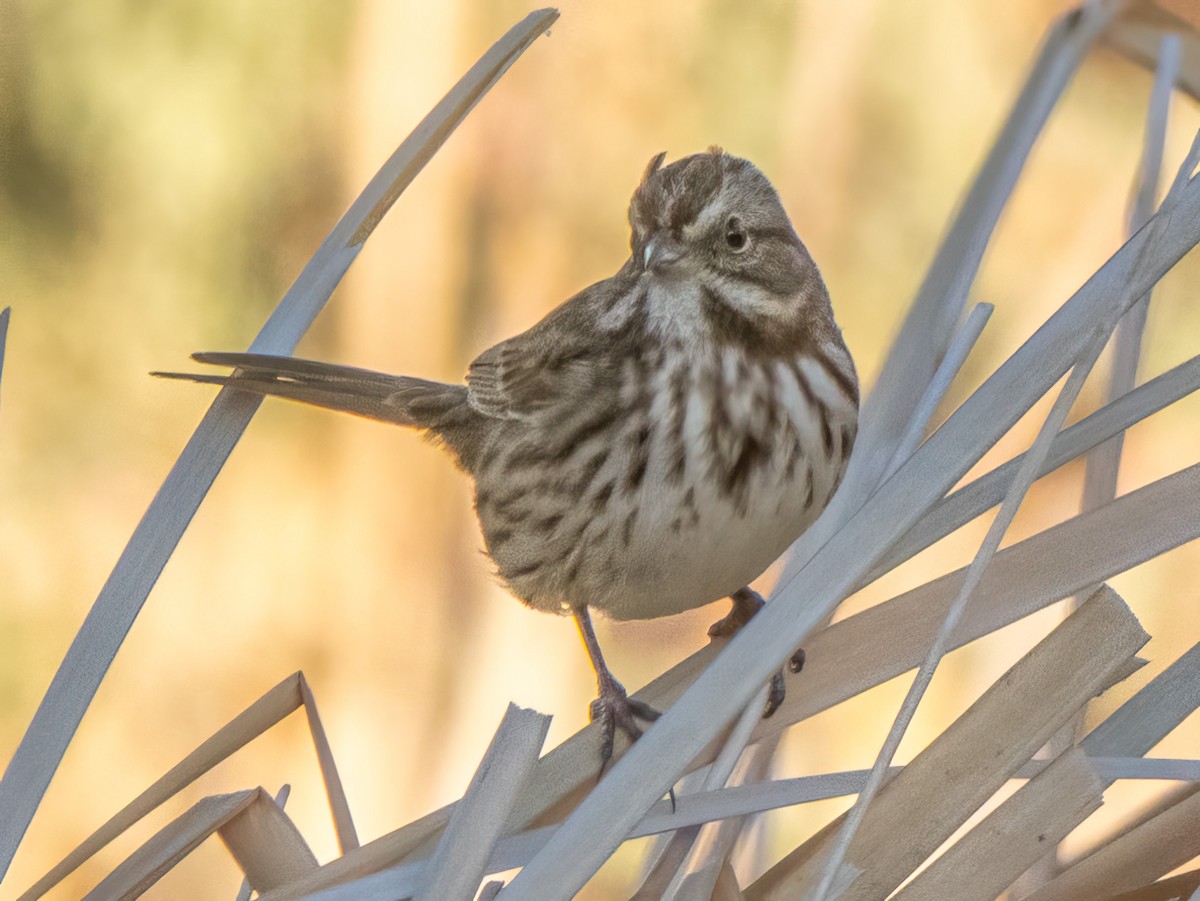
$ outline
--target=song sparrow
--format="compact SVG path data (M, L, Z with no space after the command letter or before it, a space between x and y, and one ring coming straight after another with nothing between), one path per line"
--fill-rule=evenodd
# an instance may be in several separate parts
M634 738L658 712L628 696L604 663L587 611L592 607L618 619L660 617L732 595L734 608L710 633L729 635L762 604L748 586L803 532L825 506L843 473L856 431L858 391L855 369L832 313L826 286L767 178L751 163L714 148L664 167L662 153L652 159L629 207L632 255L615 275L571 297L530 329L485 351L470 366L465 386L290 358L238 353L199 353L195 361L234 367L232 376L157 373L304 401L422 430L448 449L475 482L475 504L488 552L512 594L538 610L574 614L597 675L600 692L591 713L604 727L603 761L609 759L615 727ZM776 678L770 706L782 699L782 681Z

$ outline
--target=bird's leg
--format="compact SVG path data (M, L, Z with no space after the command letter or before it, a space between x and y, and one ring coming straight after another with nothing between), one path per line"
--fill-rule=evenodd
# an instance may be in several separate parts
M730 596L733 603L731 610L725 617L710 626L708 633L711 638L729 638L743 626L766 604L759 594L747 586L735 592ZM764 718L771 716L784 701L786 690L783 673L779 671L774 674L771 680L763 714ZM802 669L804 661L804 652L801 648L790 658L788 667L791 672L798 673Z
M643 733L638 721L652 722L660 716L659 712L641 701L629 698L624 688L611 673L604 660L586 606L573 607L574 616L598 680L599 697L591 703L590 713L591 719L599 722L602 730L601 771L605 768L613 753L615 732L618 727L632 742Z

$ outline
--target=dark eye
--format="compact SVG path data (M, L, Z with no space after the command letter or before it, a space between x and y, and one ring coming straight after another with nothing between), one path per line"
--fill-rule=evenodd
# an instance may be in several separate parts
M746 232L740 221L735 217L731 217L726 224L725 235L725 240L730 249L737 251L741 251L745 249L748 243L748 237Z

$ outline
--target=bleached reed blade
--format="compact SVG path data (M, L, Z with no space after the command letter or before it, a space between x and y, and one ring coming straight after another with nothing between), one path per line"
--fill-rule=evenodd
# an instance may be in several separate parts
M1072 368L1068 378L1013 479L1011 486L976 555L968 568L961 587L938 630L885 739L867 783L855 802L838 837L829 850L823 874L817 884L814 901L825 901L857 829L863 820L921 700L949 646L950 637L1032 484L1056 434L1060 431L1116 322L1102 319L1096 326L1088 344Z
M1055 105L1094 41L1110 22L1112 10L1094 3L1063 16L1051 27L1032 71L1005 124L964 201L947 228L945 237L882 369L877 387L864 404L864 417L868 422L868 431L859 437L867 442L860 465L881 474L890 456L887 451L895 444L884 435L899 436L942 356L953 325L957 321L1000 215L1006 204L1030 151ZM873 464L868 457L882 453L884 457Z
M1064 753L992 812L913 880L892 897L892 901L993 901L1023 873L1103 803L1103 784L1080 749L1074 748Z
M332 751L317 708L315 697L302 673L298 673L299 688L309 730L317 756L322 779L333 819L340 852L345 853L360 846L348 801Z
M686 796L688 801L672 813L669 801L659 801L630 833L630 839L665 833L684 828L855 793L864 783L868 771L861 770L745 785ZM359 901L369 897L394 898L413 894L424 882L428 859L416 858L410 862L347 881L335 887L303 895L313 901ZM1087 758L1090 765L1101 778L1193 781L1200 779L1200 761L1175 759ZM555 827L542 827L503 838L496 844L487 866L488 872L498 872L522 866L547 842ZM1048 761L1033 760L1016 771L1015 778L1033 779L1046 769ZM261 901L271 901L296 895L270 891ZM895 767L892 774L902 772L902 767Z
M670 887L672 881L686 861L687 855L699 834L701 824L697 823L682 827L674 831L669 840L634 894L630 897L630 901L654 901L664 898Z
M886 897L1018 770L1070 716L1106 683L1110 674L1150 639L1123 601L1107 586L1065 620L982 695L979 700L879 791L846 853L846 861L864 872L840 898L844 901ZM825 855L806 850L799 864L790 854L745 891L747 901L805 898L817 885L825 865Z
M1125 394L1056 435L1043 465L1037 470L1039 478L1078 457L1100 443L1156 413L1200 388L1200 356L1196 356ZM906 533L866 579L870 581L907 560L979 515L1001 502L1024 458L1021 454L954 492L936 505Z
M1092 584L1117 574L1200 536L1200 464L1129 493L1089 515L1076 517L1000 552L989 568L952 640L955 648L1011 624ZM791 725L912 669L923 657L964 575L962 571L947 575L817 632L806 641L808 656L800 681L792 686L780 710L757 725L752 741L775 735ZM510 831L522 830L551 810L561 810L594 784L599 730L590 725L540 759L510 821ZM271 896L271 901L295 898L397 865L404 857L439 834L455 805L449 805L324 865L314 876ZM697 652L638 692L636 697L660 709L667 708L718 654L715 643ZM694 757L697 768L713 760L720 747L714 745ZM1127 753L1115 744L1103 748L1106 755ZM663 820L661 830L688 824Z
M867 769L741 785L689 796L686 807L671 814L668 802L658 802L632 832L630 837L640 837L683 826L745 816L857 793L866 782ZM1200 781L1200 760L1126 757L1089 757L1089 766L1106 786L1117 780ZM1048 760L1031 760L1017 769L1013 778L1034 779L1047 769ZM903 771L903 766L889 768L889 779Z
M871 393L865 398L854 450L841 486L820 518L792 545L781 582L788 581L875 490L944 353L954 324L958 321L995 226L1029 154L1055 105L1098 35L1111 19L1112 11L1106 4L1095 4L1059 19L1049 31L1029 76L984 163L949 226L924 281L912 303Z
M954 324L958 319L997 222L1032 147L1056 103L1094 41L1110 20L1111 12L1097 4L1061 18L1050 30L1030 75L986 161L950 225L881 372L876 388L864 403L864 449L857 465L877 476L864 481L875 484L890 459L890 453L943 354ZM849 473L857 481L864 477Z
M1140 887L1131 891L1108 897L1104 901L1200 901L1200 869L1195 869L1190 871Z
M685 863L681 879L682 888L679 894L681 901L703 900L710 897L717 898L722 891L728 894L737 886L737 898L742 896L730 863L730 854L749 820L747 814L737 816L716 818L720 822L710 822L701 831ZM769 775L773 755L777 747L777 739L771 738L748 747L731 782L731 790L761 784ZM697 799L689 797L689 809Z
M1087 857L1071 866L1056 878L1026 897L1023 901L1089 901L1132 890L1151 882L1200 854L1200 783L1190 787L1184 797L1156 816L1125 832Z
M894 544L1067 370L1092 338L1095 323L1119 316L1200 240L1200 182L1193 179L973 394L817 553L738 634L683 695L626 754L570 816L544 850L505 890L506 901L566 897L578 891L622 840L627 831L749 699L757 689L852 590Z
M2 381L4 366L6 340L11 314L11 307L7 307L0 311L0 385Z
M1200 643L1197 643L1092 730L1081 742L1083 749L1092 757L1119 756L1136 757L1147 753L1200 706Z
M262 400L245 392L222 390L197 428L135 530L65 656L0 782L0 879L4 874L86 709L160 573L227 458ZM532 42L552 24L559 14L553 9L532 13L497 42L434 108L387 161L327 237L249 346L252 351L287 355L292 350L330 296L379 220L472 108Z
M967 614L954 633L953 644L959 646L1002 627L1079 591L1083 587L1109 578L1144 562L1145 540L1154 541L1159 553L1200 537L1200 482L1199 464L1121 498L1093 513L1078 516L1000 552L987 570ZM806 640L807 659L802 679L773 717L760 724L755 737L769 735L903 672L920 661L966 573L961 569L830 626ZM1137 754L1131 746L1109 743L1088 752L1100 754ZM1168 707L1167 721L1189 702L1184 699ZM1171 683L1173 692L1186 681L1182 678ZM1153 525L1163 525L1163 532L1149 531Z
M1187 758L1092 757L1088 756L1097 774L1109 784L1118 780L1200 781L1200 759Z
M665 855L673 851L672 845L675 832L655 836L655 840L646 850L638 878L640 885L645 885L650 877L653 870L659 867ZM677 812L678 798L695 796L702 786L709 770L709 766L701 766L683 775L674 787ZM673 866L677 866L680 861L675 861ZM630 901L634 901L636 895L631 897ZM650 810L657 809L657 805Z
M885 481L912 455L923 437L936 410L969 354L979 339L994 309L993 304L981 303L976 305L951 340L944 356L929 383L894 451L892 459L880 481Z
M630 901L689 901L693 897L711 899L717 873L711 873L712 879L703 889L694 882L695 871L688 866L694 848L701 831L698 824L692 827L677 830L661 857ZM766 699L767 687L763 686L743 711L706 775L701 787L701 791L712 792L724 787L734 772L758 721ZM690 879L685 891L682 884L685 877Z
M288 784L284 784L274 798L276 805L283 811L286 807L286 803L290 794L291 786ZM243 883L239 891L235 901L250 901L254 890L248 878L244 878Z
M252 808L257 807L253 822L260 823L273 814L265 813L262 805L266 804L286 818L266 792L260 788L204 798L186 812L153 836L86 895L83 901L107 901L111 899L136 897L146 890L210 836ZM274 849L287 857L275 863L264 864L274 873L285 871L289 873L316 867L316 861L297 832L284 838L284 828L271 832L279 840ZM235 829L240 848L245 835ZM255 876L262 872L257 868L261 861L255 859Z
M1156 207L1170 103L1179 64L1180 44L1177 36L1164 35L1161 41L1159 58L1147 111L1140 165L1135 179L1133 207L1130 214L1129 233L1134 232L1148 220ZM1120 319L1111 343L1113 348L1107 398L1111 401L1129 392L1135 383L1151 295L1147 293ZM1081 509L1086 512L1103 505L1115 498L1124 442L1124 432L1120 432L1090 451L1086 457ZM1084 707L1047 746L1050 753L1056 753L1076 742L1083 732L1087 711ZM1027 889L1045 881L1057 871L1057 851L1052 849L1021 881L1021 887ZM1069 601L1068 608L1082 600L1078 597ZM1171 190L1177 190L1178 180Z
M294 881L317 867L316 858L291 820L276 801L260 787L250 803L236 815L219 826L216 831L241 868L253 889L261 893L279 885Z
M428 882L416 896L416 901L472 901L487 871L486 867L495 844L501 835L516 797L525 786L542 747L550 724L550 716L510 704L498 729L466 793L449 821L428 868Z
M1117 839L1139 828L1189 797L1196 791L1197 786L1193 784L1184 784L1168 787L1166 791L1154 795L1149 805L1141 806L1129 817L1102 831L1099 836L1095 835L1088 836L1091 840L1084 850L1075 852L1072 857L1064 861L1064 867L1069 867L1088 858Z
M310 703L309 724L320 726L311 692L302 674L297 672L283 680L210 737L98 829L21 896L17 901L35 901L72 873L84 862L137 822L244 746L300 707ZM337 809L346 805L337 769L321 728L312 731L319 764L336 825Z
M686 806L671 813L668 801L659 801L631 832L631 839L691 825L745 816L857 793L865 782L868 770L850 771L740 785L690 796ZM1180 758L1089 757L1089 765L1106 786L1117 780L1200 781L1200 761ZM1049 761L1034 759L1021 766L1013 776L1019 779L1034 779L1046 769ZM504 860L512 866L520 866L521 860L507 855ZM903 766L889 769L889 779L902 772ZM545 830L532 830L521 835L526 836Z
M1106 29L1101 38L1102 43L1114 49L1134 62L1153 71L1158 69L1163 29L1145 21L1138 21L1136 17L1125 16L1115 21ZM1194 31L1181 30L1176 32L1182 43L1182 52L1176 79L1177 86L1187 92L1192 98L1200 100L1200 40Z
M1133 207L1130 218L1130 233L1144 224L1152 214L1157 200L1170 101L1179 64L1180 42L1177 35L1164 35L1161 40L1159 58L1147 113L1142 155L1135 186ZM1118 325L1113 341L1113 352L1108 391L1109 401L1128 393L1134 387L1151 294L1147 294L1128 311ZM1123 432L1088 453L1084 480L1083 509L1092 510L1115 497L1123 441Z

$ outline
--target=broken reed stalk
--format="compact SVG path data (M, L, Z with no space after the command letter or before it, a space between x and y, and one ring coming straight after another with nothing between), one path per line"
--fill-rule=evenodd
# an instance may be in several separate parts
M278 808L282 811L286 808L286 803L290 795L291 787L289 784L284 784L273 799ZM251 901L251 896L253 889L250 879L247 875L243 880L237 896L236 901Z
M311 689L301 673L294 673L269 690L248 708L215 733L90 836L41 879L20 896L19 901L33 901L47 892L73 872L84 862L137 822L213 768L295 711L303 706L342 853L358 846L348 804Z
M426 882L414 901L439 901L450 898L473 897L485 875L494 845L500 838L507 814L526 783L539 755L550 725L550 717L511 704L464 797L450 818L429 864Z
M1196 646L1134 695L1086 738L1081 746L1105 787L1118 777L1194 779L1200 769L1200 761L1147 761L1138 759L1200 705L1200 645ZM671 814L668 802L660 801L629 838L853 792L861 786L864 772L800 779L688 797L680 811ZM280 892L267 892L264 901L305 896L323 886L334 886L311 896L329 901L358 899L358 892L375 891L397 898L417 890L423 883L424 857L390 869L358 860L358 871L369 874L355 878L342 865L346 857L328 863L310 879L304 879ZM490 865L493 872L520 866L545 844L554 827L550 826L509 836L498 843ZM1046 762L1029 761L1014 773L1019 778L1033 778L1045 768ZM1128 675L1129 667L1118 667L1107 681L1118 681ZM528 790L535 792L544 784L535 771ZM983 739L989 740L989 730L976 730ZM973 755L959 765L965 767L973 766ZM1111 758L1111 754L1126 754L1134 756Z
M1082 588L1105 566L1118 572L1200 534L1200 470L1199 466L1126 496L1109 506L1002 551L988 572L954 639L956 646L998 629ZM803 675L805 692L793 692L791 702L755 729L759 737L767 736L917 665L921 647L927 647L962 574L951 574L818 632L809 644L810 661ZM118 833L301 704L298 676L286 680L201 746L22 898L33 898ZM1089 735L1082 745L1092 759L1144 754L1200 703L1200 644L1177 661ZM632 837L766 809L854 792L861 786L862 774L837 774L750 788L711 805L699 797L687 799L686 810L672 816L663 802L631 833ZM453 805L334 860L267 898L293 897L388 868L438 834L453 813ZM591 726L540 761L506 828L525 820L520 810L545 809L581 782L591 782L597 746ZM492 864L496 870L520 865L543 845L552 827L501 841ZM1195 766L1145 761L1140 778L1195 778ZM1141 537L1162 515L1180 527L1148 546ZM667 699L663 692L688 666L682 665L643 691L641 697ZM1114 766L1095 763L1107 782L1140 775L1126 764ZM420 885L422 863L395 874L396 885ZM694 673L716 650L710 646L689 661Z

